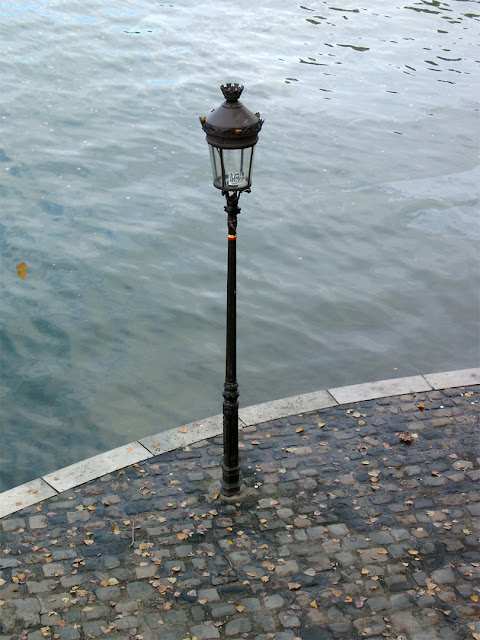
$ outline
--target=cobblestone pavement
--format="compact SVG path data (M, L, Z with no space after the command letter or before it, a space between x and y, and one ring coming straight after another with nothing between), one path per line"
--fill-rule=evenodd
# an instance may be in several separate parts
M200 442L111 474L54 497L1 520L0 579L0 640L80 639L101 638L121 640L212 640L216 638L262 640L314 640L347 639L445 640L480 639L480 503L479 386L361 402L269 422L241 430L244 489L240 497L226 499L219 495L221 438Z

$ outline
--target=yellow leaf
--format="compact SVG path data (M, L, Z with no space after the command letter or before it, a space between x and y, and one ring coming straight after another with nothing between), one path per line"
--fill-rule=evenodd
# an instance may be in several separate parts
M479 601L479 596L477 595L472 595L471 598L472 601L477 602Z
M168 577L167 580L172 584L176 584L174 583L178 580L176 578L172 577Z
M261 581L265 583L269 582L269 577L267 576L262 576L261 579Z
M321 428L323 428L324 427L326 423L324 423L320 422L319 424L318 422L318 427Z
M0 586L2 586L6 584L6 581L5 580L0 578Z
M27 266L25 262L20 262L16 267L17 275L23 280L25 280L27 273Z
M364 568L362 568L361 573L364 575L368 575L370 573L368 569Z
M349 596L347 596L344 601L346 602L344 603L349 603L353 602L353 599Z
M246 606L238 605L235 607L238 612L240 612L240 613L244 611L245 607Z
M296 430L297 433L300 433L304 431L305 430L301 427L298 427Z
M343 592L340 590L333 590L332 593L335 597L339 597L341 596Z
M388 551L384 548L380 548L378 551L378 553L384 555L388 554Z
M409 550L408 552L409 554L414 556L417 555L418 555L418 551L416 550Z

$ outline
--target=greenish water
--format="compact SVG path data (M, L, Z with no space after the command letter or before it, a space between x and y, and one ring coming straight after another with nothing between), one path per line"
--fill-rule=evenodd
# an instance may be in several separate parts
M417 2L405 6L387 1L297 4L288 0L257 3L186 1L172 4L141 0L41 0L1 3L2 96L0 108L1 300L1 490L131 440L221 412L224 359L226 223L221 194L212 186L207 146L197 118L221 103L220 83L237 80L245 85L243 103L266 119L257 148L252 194L242 196L238 232L238 371L242 406L342 384L479 365L479 25L480 7L475 1ZM28 266L25 280L15 270L22 261Z

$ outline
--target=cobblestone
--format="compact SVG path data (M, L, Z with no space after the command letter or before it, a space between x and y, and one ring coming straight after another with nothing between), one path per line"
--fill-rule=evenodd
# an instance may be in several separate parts
M159 456L61 494L0 520L0 640L86 640L105 637L114 640L246 640L384 640L470 640L480 633L480 507L478 429L480 388L475 387L372 400L283 418L242 429L241 465L245 476L241 495L226 499L219 495L221 437ZM400 440L406 430L419 435L411 445Z

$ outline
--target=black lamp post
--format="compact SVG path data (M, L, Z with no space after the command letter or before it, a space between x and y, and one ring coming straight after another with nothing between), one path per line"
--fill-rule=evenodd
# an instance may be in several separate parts
M263 121L258 113L254 115L238 101L244 86L229 83L220 87L226 101L208 116L199 118L209 146L214 186L222 191L226 198L225 210L227 214L228 234L227 301L226 334L226 374L223 393L223 431L224 453L222 468L222 494L229 496L240 492L240 476L238 446L238 385L236 377L236 258L237 216L240 212L238 205L239 198L242 191L250 191L254 150Z

